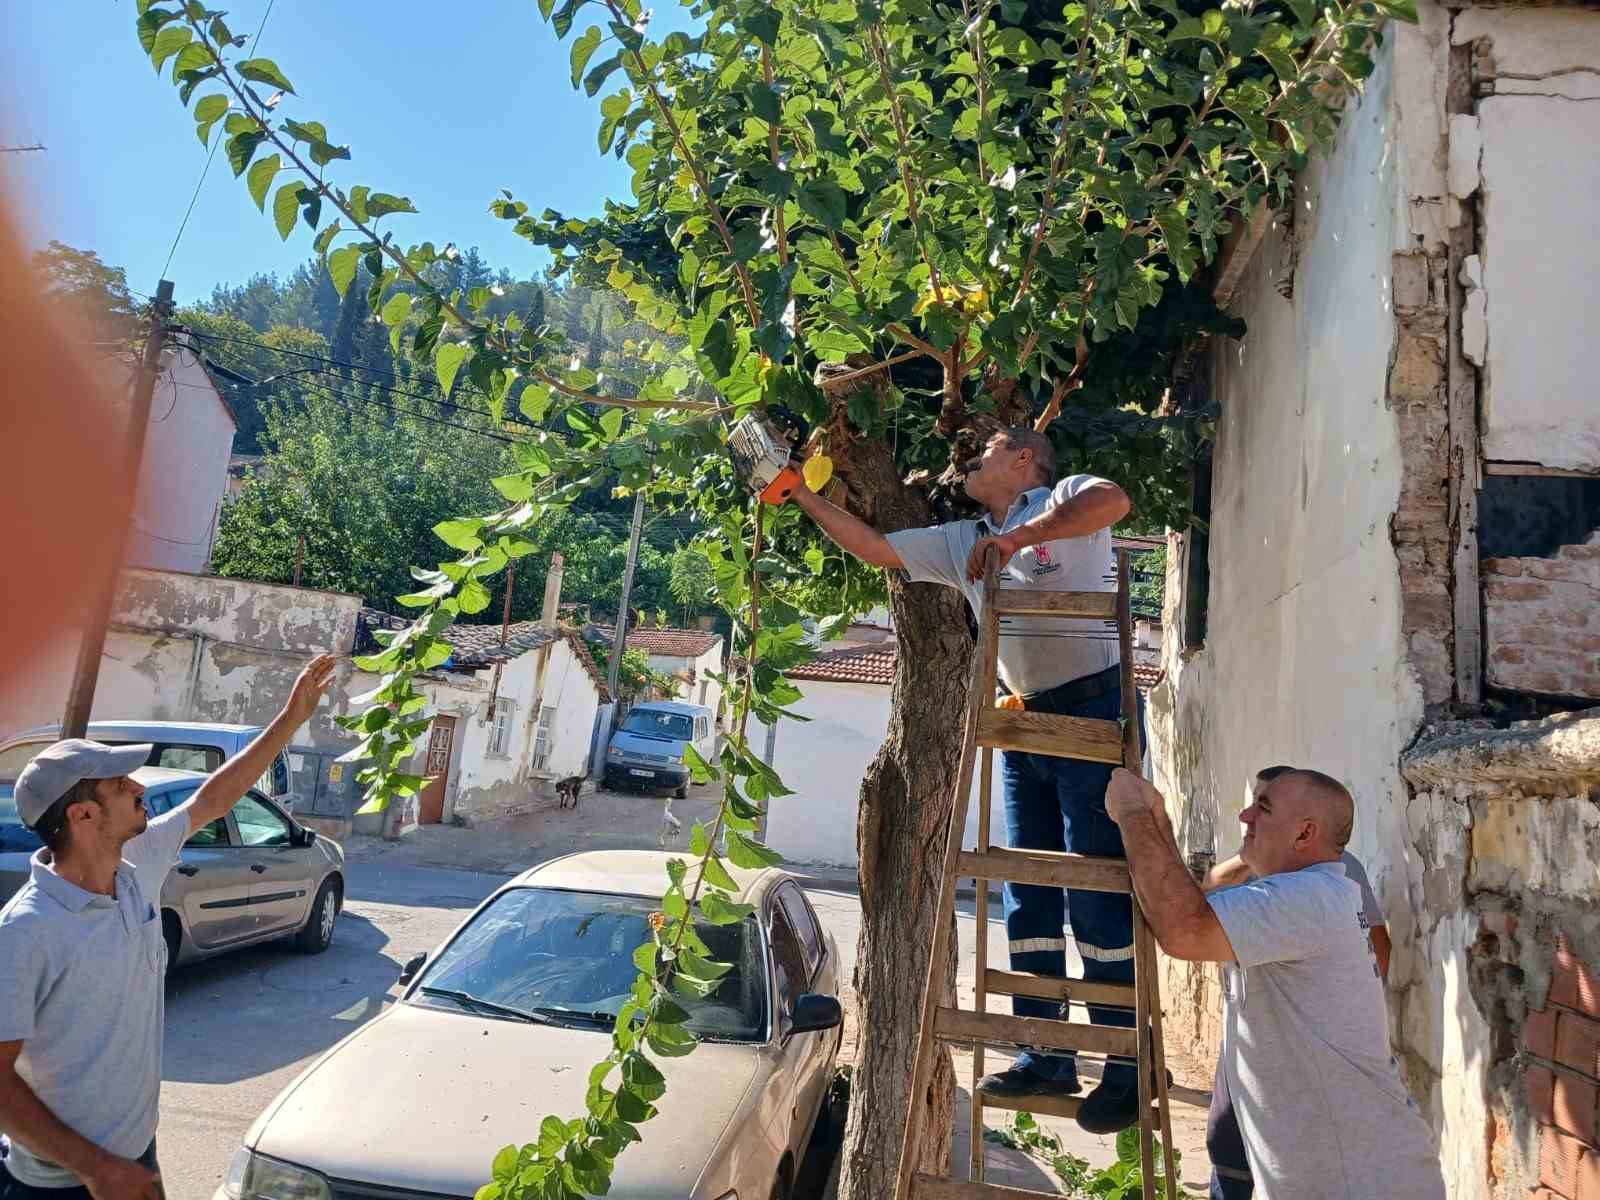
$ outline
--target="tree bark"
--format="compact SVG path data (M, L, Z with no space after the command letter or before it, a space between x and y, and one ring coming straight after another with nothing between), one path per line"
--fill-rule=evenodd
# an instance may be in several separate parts
M891 575L890 596L899 645L888 732L863 781L859 797L858 840L862 919L854 981L861 1038L860 1057L853 1076L840 1183L841 1200L878 1200L892 1193L908 1107L920 1013L926 982L954 782L958 773L973 640L964 598L955 590L931 584L911 584ZM884 532L929 524L933 518L927 492L905 485L898 476L890 447L881 440L853 442L842 428L830 443L838 453L836 463L845 505ZM941 1049L929 1093L914 1100L923 1107L921 1170L946 1171L954 1119L954 1074L948 1051ZM942 1003L954 1002L955 950L937 974Z

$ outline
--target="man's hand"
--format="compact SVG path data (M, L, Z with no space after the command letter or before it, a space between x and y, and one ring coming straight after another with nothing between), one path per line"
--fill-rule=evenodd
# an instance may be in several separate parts
M297 677L283 711L296 728L309 720L334 680L338 660L333 654L321 654L314 658Z
M1146 780L1134 773L1123 768L1118 768L1113 771L1106 795L1106 807L1109 816L1120 825L1130 818L1143 814L1153 815L1159 821L1165 818L1165 804L1160 792Z
M985 568L985 559L988 549L993 547L997 554L997 568L1003 570L1023 544L1019 542L1010 534L1002 534L981 538L975 543L967 565L967 578L974 583L982 579Z
M158 1174L136 1161L106 1154L99 1161L93 1172L84 1178L85 1187L95 1200L162 1200L164 1195Z

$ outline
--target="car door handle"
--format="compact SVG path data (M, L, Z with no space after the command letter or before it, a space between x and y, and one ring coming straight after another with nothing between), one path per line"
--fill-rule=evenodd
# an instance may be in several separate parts
M250 865L250 870L255 873L264 873L267 869L265 864L256 863Z
M176 867L177 872L183 875L192 877L198 873L198 867L190 865L180 865Z

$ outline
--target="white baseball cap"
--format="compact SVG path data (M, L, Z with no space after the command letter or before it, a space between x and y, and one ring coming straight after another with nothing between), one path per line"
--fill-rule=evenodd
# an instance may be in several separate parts
M85 739L67 739L55 743L36 756L22 769L15 786L14 799L18 815L26 826L33 827L57 801L79 782L86 779L109 779L128 775L148 762L153 744L138 744L111 746Z

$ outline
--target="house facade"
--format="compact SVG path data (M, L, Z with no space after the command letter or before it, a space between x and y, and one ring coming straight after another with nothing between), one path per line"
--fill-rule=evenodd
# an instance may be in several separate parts
M1364 861L1385 905L1396 950L1387 984L1393 1046L1410 1090L1437 1131L1450 1196L1578 1198L1600 1181L1595 1099L1600 1021L1599 819L1593 802L1600 719L1600 672L1600 411L1590 356L1600 254L1592 218L1600 160L1600 13L1584 8L1421 4L1421 24L1388 27L1364 94L1352 98L1332 151L1303 172L1291 211L1242 220L1219 260L1217 297L1249 327L1244 338L1213 341L1189 384L1221 407L1215 443L1195 469L1196 527L1170 539L1162 681L1150 694L1151 761L1183 848L1197 868L1235 852L1251 776L1274 762L1313 766L1344 779L1358 801L1352 851ZM1215 1049L1222 1007L1214 967L1165 963L1164 1001L1174 1033Z
M677 680L676 698L685 702L706 706L722 717L724 690L715 675L724 673L724 642L720 634L704 630L651 626L629 630L625 648L644 652L651 668ZM594 625L589 629L609 646L615 634L615 626Z

